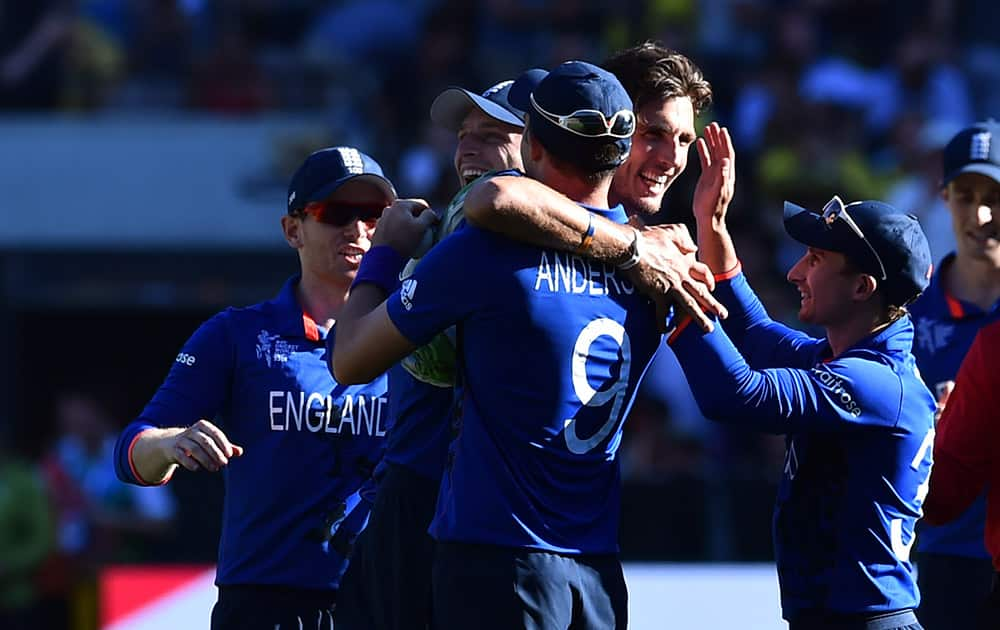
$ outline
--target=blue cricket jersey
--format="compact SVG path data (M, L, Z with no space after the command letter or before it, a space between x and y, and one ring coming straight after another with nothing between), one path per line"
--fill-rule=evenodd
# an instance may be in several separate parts
M384 456L382 461L405 467L413 472L436 482L442 478L451 437L451 420L453 416L455 390L451 387L440 387L421 382L398 364L389 369L389 419ZM382 465L381 462L376 476L380 478Z
M707 335L690 325L670 340L702 411L709 418L786 436L786 458L773 518L773 536L784 618L791 620L803 612L875 613L914 608L919 604L919 594L909 554L928 484L932 458L934 399L918 376L911 350L914 326L906 316L831 359L826 339L816 339L771 320L742 275L718 284L715 296L730 310L729 320Z
M384 375L365 385L342 386L334 381L326 364L325 331L304 314L293 293L299 277L290 279L275 299L245 308L229 308L206 321L185 344L162 385L137 419L123 431L116 446L116 472L123 481L142 484L130 462L130 449L137 434L150 427L187 426L202 418L214 421L233 442L246 450L221 470L226 488L216 582L221 585L257 584L319 589L336 588L346 565L341 542L356 535L365 526L371 497L362 497L360 490L381 454L387 418L387 380Z
M659 342L652 304L613 268L580 256L528 246L468 225L436 245L387 303L388 314L400 332L416 345L424 344L436 334L456 324L460 382L459 432L449 457L430 534L439 541L475 543L576 554L617 552L621 472L616 454L623 424L642 376ZM611 210L590 210L617 222L626 221L621 206Z
M955 260L953 254L942 260L924 293L909 307L914 323L916 333L913 351L922 377L929 388L936 394L946 381L954 381L960 365L980 328L998 319L1000 312L997 305L985 312L974 304L961 301L950 294L944 284L943 271ZM935 527L922 522L918 529L918 551L968 557L989 558L984 543L984 530L986 515L986 503L984 494L956 520L945 525Z

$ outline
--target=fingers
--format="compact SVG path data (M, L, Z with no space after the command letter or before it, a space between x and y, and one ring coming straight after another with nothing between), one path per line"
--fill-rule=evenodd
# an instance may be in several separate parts
M734 169L735 161L735 151L730 134L727 128L722 127L720 133L720 140L726 156L730 158L731 165Z
M704 312L713 314L722 319L728 318L728 311L711 293L704 284L696 284L690 285L685 282L685 287L689 292L693 294L700 308Z
M176 436L172 451L175 461L185 468L192 471L203 470L215 471L228 464L231 457L243 455L243 448L232 444L221 430L213 424L205 420L201 420Z
M702 309L696 299L684 288L674 286L668 293L669 298L671 299L675 307L681 314L690 316L703 332L711 332L714 328L714 324Z
M401 198L394 201L388 208L395 208L406 211L413 216L418 216L424 210L430 207L426 200L418 198Z
M176 444L172 447L172 453L174 461L187 470L194 472L202 469L202 467L196 459L195 459L190 451Z
M696 139L697 152L700 160L701 169L703 173L709 169L711 162L711 158L706 141L702 136Z
M706 285L709 291L714 291L716 284L714 274L708 266L701 262L693 262L689 271L689 275L694 279Z
M698 249L687 228L684 224L666 224L668 225L655 226L641 232L646 236L651 237L657 232L663 233L672 244L684 255L695 253Z
M437 213L429 207L425 207L417 217L417 221L425 227L429 227L438 222L440 219Z
M191 429L197 432L203 433L214 442L218 449L227 457L233 456L233 446L224 432L211 422L203 419L192 425Z

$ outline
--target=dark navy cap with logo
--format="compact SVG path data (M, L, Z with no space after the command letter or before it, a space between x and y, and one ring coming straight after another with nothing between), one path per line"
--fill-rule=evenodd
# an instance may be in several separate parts
M993 119L976 124L961 131L948 142L943 153L943 178L942 185L945 186L957 176L964 173L979 173L1000 182L1000 125Z
M890 304L897 306L905 305L917 297L928 285L932 272L932 258L926 237L916 217L899 210L884 202L868 200L843 205L838 198L834 198L821 213L816 213L789 202L784 203L784 227L792 238L808 246L843 254L863 271L875 277L883 288Z
M500 122L521 128L524 126L524 110L511 104L508 97L513 80L507 80L498 83L486 90L480 95L460 87L453 86L446 89L432 103L430 113L433 122L450 131L457 132L465 118L473 108L477 108L485 114ZM536 83L547 74L544 70L533 69L525 72L518 80Z
M293 176L288 188L287 209L289 214L302 210L308 203L325 199L342 185L349 181L365 181L371 183L382 191L390 202L396 199L396 192L392 184L384 175L382 168L374 159L354 148L341 146L322 149L309 155Z
M531 132L547 150L560 159L590 169L614 168L626 160L631 146L631 135L634 129L633 103L620 81L611 73L595 65L581 61L568 61L555 68L536 84L519 77L510 88L509 99L514 106L528 113ZM570 126L557 123L554 118L567 117L584 110L595 110L603 115L608 123L627 122L621 132L601 134L575 133ZM594 147L614 143L619 149L614 159L605 164L580 164L592 154Z

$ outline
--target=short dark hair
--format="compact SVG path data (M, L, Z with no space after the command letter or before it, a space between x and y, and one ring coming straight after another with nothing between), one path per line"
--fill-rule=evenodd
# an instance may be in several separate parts
M623 160L621 147L615 138L605 142L595 142L590 138L583 138L581 142L573 144L573 157L572 161L566 156L555 153L541 140L537 134L532 133L530 113L522 137L522 142L539 142L546 151L551 162L561 172L572 175L591 185L596 185L613 176L618 166Z
M879 282L876 289L874 296L878 301L884 317L891 323L899 319L908 314L906 305L914 300L911 300L905 304L892 304L885 290L883 283ZM872 275L869 271L864 270L860 265L845 256L844 263L841 273L845 275L865 274Z
M699 67L688 57L657 42L648 41L615 53L602 64L605 69L613 73L623 85L633 101L635 111L653 100L683 97L690 97L696 115L709 106L712 100L712 89Z

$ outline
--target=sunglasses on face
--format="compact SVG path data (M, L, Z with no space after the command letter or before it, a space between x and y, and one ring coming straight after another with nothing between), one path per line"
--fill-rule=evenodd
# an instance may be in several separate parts
M560 127L577 135L588 137L601 137L628 138L632 136L635 130L636 122L634 111L629 110L621 110L615 113L609 119L601 111L590 109L581 109L564 116L551 113L541 108L531 93L529 98L533 108L546 119Z
M887 274L881 258L878 253L865 236L863 232L847 211L843 202L836 194L823 208L821 216L827 228L832 229L833 224L838 220L842 220L865 244L874 256L880 268L881 275L880 279L884 281L887 279Z
M304 214L310 216L320 223L337 227L344 227L355 221L359 220L373 226L381 216L385 208L384 204L380 202L374 203L364 203L345 201L321 201L308 203L301 212Z

